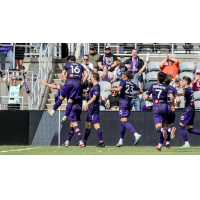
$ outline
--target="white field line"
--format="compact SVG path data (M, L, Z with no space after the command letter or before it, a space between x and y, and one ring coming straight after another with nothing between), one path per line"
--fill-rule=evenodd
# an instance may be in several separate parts
M12 150L0 151L3 152L7 152L14 151L18 151L29 150L41 148L43 147L35 147L37 148L32 148L20 149Z

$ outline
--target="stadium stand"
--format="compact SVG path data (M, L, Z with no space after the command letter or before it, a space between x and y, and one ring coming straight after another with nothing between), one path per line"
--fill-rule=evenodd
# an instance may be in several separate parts
M187 71L185 72L190 72L194 73L195 71L195 64L191 62L184 62L180 64L179 67L179 73L183 72Z
M156 71L160 72L158 71L162 71L161 70L159 66L160 62L149 62L146 69L146 72Z
M195 69L200 69L200 63L197 63L195 67Z
M157 76L158 72L153 71L151 72L150 72L145 75L146 81L146 82L153 81L157 81Z

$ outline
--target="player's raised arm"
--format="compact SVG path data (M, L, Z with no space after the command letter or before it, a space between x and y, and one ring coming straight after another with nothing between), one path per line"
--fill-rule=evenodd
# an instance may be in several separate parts
M140 77L141 75L146 68L147 64L148 64L150 59L148 59L148 60L143 66L138 73L139 73Z
M123 87L119 86L115 88L108 88L104 91L118 91L118 92L122 90L122 88Z
M61 89L60 86L58 86L51 84L46 83L46 81L45 80L41 80L40 78L40 83L45 85L49 87L49 88L56 89L60 90Z
M176 99L176 103L177 107L181 107L180 106L181 101L179 96L177 96Z
M62 78L64 82L65 83L67 79L67 72L68 71L64 70L62 72Z
M169 94L171 103L172 103L172 108L171 106L172 111L175 111L175 107L174 98L173 94Z
M84 77L81 84L82 85L85 83L89 76L88 72L86 71L83 72L84 76Z
M86 110L87 106L91 104L96 100L97 96L96 95L92 95L94 96L81 108L84 110Z

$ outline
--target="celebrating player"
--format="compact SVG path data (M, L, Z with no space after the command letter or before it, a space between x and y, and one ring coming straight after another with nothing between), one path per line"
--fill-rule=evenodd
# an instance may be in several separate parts
M67 138L69 139L62 145L67 147L69 146L69 142L66 142L69 141L71 139L75 131L77 137L79 141L79 143L78 147L84 147L84 142L83 144L81 133L79 127L78 129L78 125L77 121L80 120L80 116L81 110L80 112L79 106L80 102L82 102L82 97L81 99L78 95L78 99L74 101L73 108L72 107L72 112L70 114L70 132L69 135L71 136ZM49 87L50 88L60 90L62 91L63 87L64 86L58 86L51 84L46 83L46 81L44 80L40 80L40 83L45 85ZM82 91L83 86L82 85L80 91ZM65 123L61 121L63 125ZM82 103L81 103L81 107L80 108L82 107ZM59 100L58 98L57 102Z
M176 89L173 87L169 85L173 77L171 74L166 74L166 77L164 83L168 86L171 91L173 95L176 100L177 107L180 107L180 99ZM172 111L172 105L169 94L167 98L168 110L167 123L166 127L169 128L171 124L174 123L175 119L175 111ZM170 131L171 131L171 139L174 139L175 135L176 128L174 127L170 130L171 129L169 129L168 136L166 140L166 149L170 149ZM164 139L162 133L160 136L160 144L163 144Z
M63 82L64 80L65 84L62 89L60 97L56 102L52 111L48 110L47 111L51 117L52 116L56 110L62 103L65 97L69 97L68 102L66 108L65 116L68 116L70 113L71 112L74 99L77 99L81 85L81 84L82 73L84 73L84 77L82 83L83 85L89 76L87 72L83 66L78 63L76 63L76 57L74 56L68 56L67 59L70 62L66 64L65 65L62 74Z
M191 87L190 86L191 81L190 77L183 76L182 86L185 88L184 92L185 92L184 96L185 100L185 106L183 114L181 116L180 120L180 124L179 129L183 138L185 142L185 144L181 147L179 148L190 148L190 145L188 140L186 131L185 130L185 126L187 125L188 132L191 133L195 134L200 135L200 130L194 129L193 128L195 113L195 108L194 104L193 91Z
M126 127L135 137L135 141L134 145L137 145L142 136L137 133L134 128L129 122L128 124L128 118L130 114L131 106L131 101L133 97L138 97L136 96L143 93L143 92L140 88L131 81L132 77L131 73L129 71L125 71L122 75L122 79L123 79L120 83L120 84L117 88L107 89L104 91L122 91L120 92L119 103L119 113L121 120L120 138L119 142L116 146L116 147L120 147L123 146L123 140L125 133ZM138 93L134 93L134 90L139 91Z
M91 128L91 124L93 124L95 129L96 129L99 140L99 145L98 143L97 147L105 147L105 145L103 141L102 132L99 122L99 109L100 103L99 105L100 91L100 85L98 84L99 78L99 74L97 73L92 73L91 78L91 83L94 85L90 88L89 95L89 101L84 105L82 109L85 111L88 105L88 114L86 122L86 132L84 138L84 143L86 147L86 142L90 134Z
M146 94L145 99L147 101L153 102L153 107L152 114L153 112L154 121L156 129L160 134L160 137L164 136L164 140L168 138L168 134L170 134L170 129L166 127L168 111L167 97L169 94L172 105L171 110L174 111L175 111L174 102L174 97L171 90L170 90L168 86L163 83L165 81L166 75L165 73L161 72L159 72L158 75L157 80L158 78L158 82L151 85ZM162 145L160 142L156 148L161 151ZM153 98L153 100L149 98L150 94L152 94Z

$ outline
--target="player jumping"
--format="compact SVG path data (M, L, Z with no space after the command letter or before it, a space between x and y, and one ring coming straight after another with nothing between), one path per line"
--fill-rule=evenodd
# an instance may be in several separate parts
M48 110L47 111L51 117L54 113L61 104L65 97L69 97L66 108L65 116L68 116L70 113L72 109L73 103L74 100L78 98L79 91L82 83L83 85L89 76L87 72L83 66L81 64L77 63L76 62L76 57L74 56L68 56L67 59L70 62L66 64L65 65L63 69L62 76L62 77L65 84L62 89L60 97L56 102L52 111ZM84 73L84 77L82 82L81 84L82 73Z
M163 83L165 81L166 75L165 73L161 72L159 72L158 75L157 80L158 78L158 82L151 85L146 94L145 99L147 101L153 102L153 107L152 114L153 112L154 121L156 129L160 134L160 137L164 137L164 139L168 139L168 134L170 137L170 129L166 127L168 111L167 97L169 94L172 105L171 110L174 111L175 111L174 102L174 97L171 90L170 90L168 86ZM160 150L162 149L162 145L160 142L156 148L156 149ZM150 99L149 97L151 93L153 98L154 99Z
M99 78L99 74L97 73L92 73L91 78L91 83L94 85L90 88L89 95L89 101L84 105L82 109L85 111L88 105L88 114L86 122L86 132L84 138L84 143L86 146L86 142L90 134L91 128L91 124L93 124L95 129L96 129L99 140L99 145L98 143L97 147L105 147L105 145L103 141L102 132L99 122L99 109L100 103L99 105L100 91L100 85L98 84Z
M132 77L131 73L129 71L125 71L122 75L122 79L123 79L120 83L120 84L117 88L107 89L104 91L120 91L119 104L119 113L121 120L120 138L119 142L116 146L116 147L120 147L123 146L123 140L125 133L126 127L135 137L135 141L134 145L137 145L142 136L137 133L134 128L129 122L128 124L128 118L130 114L131 106L131 101L133 97L138 97L136 96L143 93L143 92L140 88L131 81ZM134 93L134 90L139 91L138 93Z
M200 130L194 129L193 128L195 113L195 108L194 104L193 91L191 87L190 88L191 78L189 77L184 76L183 78L182 85L185 89L184 92L185 92L184 96L185 100L185 106L183 114L181 116L180 120L180 124L179 129L183 138L185 142L185 144L181 147L179 148L190 148L190 145L188 140L186 130L185 132L185 127L187 124L187 129L189 133L191 133L195 134L200 135Z

